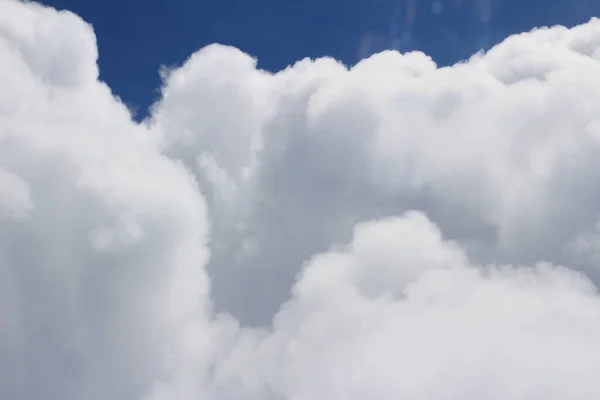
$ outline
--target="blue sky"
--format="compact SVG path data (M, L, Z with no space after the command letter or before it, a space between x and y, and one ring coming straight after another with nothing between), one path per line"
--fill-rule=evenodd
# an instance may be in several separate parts
M124 101L137 112L137 118L144 117L148 106L157 98L157 88L160 84L158 70L161 65L181 64L192 52L210 43L231 44L257 57L260 67L270 70L278 70L302 58L330 55L350 65L365 55L365 43L370 43L369 52L394 46L390 36L394 22L394 7L404 0L170 0L43 0L43 4L75 12L94 26L98 39L101 76ZM482 42L477 40L485 28L476 18L472 0L462 0L463 6L452 6L453 0L438 0L446 6L438 16L432 13L427 3L435 0L416 0L419 4L412 31L413 42L404 41L404 45L425 51L441 65L453 63L473 53ZM495 0L489 33L490 45L509 35L537 26L559 24L570 26L587 21L590 17L600 15L600 0ZM397 30L402 31L402 18L397 18Z

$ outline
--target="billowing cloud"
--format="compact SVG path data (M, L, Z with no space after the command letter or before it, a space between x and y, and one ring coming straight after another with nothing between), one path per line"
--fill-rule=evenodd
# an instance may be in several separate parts
M332 59L304 60L275 74L257 69L254 59L236 49L215 45L197 51L183 66L163 71L162 95L147 121L135 123L125 107L98 78L97 51L92 28L73 14L15 0L1 0L0 9L0 399L130 399L297 400L330 399L595 399L600 391L600 297L598 286L600 190L600 20L570 29L555 27L512 36L488 52L451 67L439 68L423 53L381 52L349 69Z
M587 269L593 268L564 250L568 241L594 227L600 193L591 182L598 180L598 125L600 87L597 45L600 39L597 21L569 30L562 28L543 29L509 38L486 54L449 68L439 68L426 56L417 52L402 56L394 51L376 55L349 70L332 59L304 60L275 76L256 69L252 58L235 49L213 46L198 51L182 67L167 74L162 99L154 108L152 130L160 133L166 154L185 163L203 185L215 224L211 265L216 301L251 323L266 323L284 300L300 264L313 253L324 251L334 242L346 242L355 223L365 220L399 214L413 208L425 212L448 238L462 241L477 262L521 263L528 264L544 259Z

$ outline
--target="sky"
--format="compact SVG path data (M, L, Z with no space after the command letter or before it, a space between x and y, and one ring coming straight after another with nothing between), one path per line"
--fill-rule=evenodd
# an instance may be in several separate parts
M600 20L520 32L459 64L441 67L423 52L378 51L351 66L332 57L291 60L289 69L262 69L257 55L242 46L213 44L189 50L182 63L162 68L154 105L143 122L136 119L120 96L117 83L102 79L102 35L85 16L30 2L0 0L0 400L49 400L395 400L399 398L430 400L596 400L600 389L600 95ZM109 59L138 73L125 57ZM138 68L159 70L159 64L148 61ZM132 16L123 25L137 24Z
M97 35L100 55L99 63L101 76L122 99L129 106L137 112L138 119L146 116L148 107L157 100L160 83L158 68L162 65L181 65L192 52L212 43L221 43L237 47L257 58L260 68L277 71L305 57L331 56L347 64L352 64L372 52L393 46L390 36L393 23L397 23L399 35L403 28L403 17L394 18L394 7L411 0L324 0L285 1L279 0L103 0L43 0L42 4L73 11L92 24ZM440 16L433 15L431 0L417 0L419 11L413 24L414 42L406 43L406 49L421 49L442 65L448 65L468 57L483 45L476 40L482 30L476 22L475 0L438 0L443 6ZM493 44L512 34L542 26L560 24L568 26L585 22L592 16L600 15L600 0L491 0L494 1L488 43ZM361 47L371 35L374 39L366 53ZM451 42L452 34L457 34L458 38Z

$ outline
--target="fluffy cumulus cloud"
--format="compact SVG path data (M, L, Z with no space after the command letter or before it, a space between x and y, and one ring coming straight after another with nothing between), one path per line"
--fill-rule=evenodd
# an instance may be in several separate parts
M440 68L423 53L382 52L349 68L331 59L303 60L276 74L258 70L254 58L236 49L215 45L197 51L180 67L164 70L161 96L146 121L139 124L99 78L94 29L74 14L14 0L0 1L0 398L19 400L161 400L468 399L596 399L600 390L600 271L600 20L572 28L545 28L510 37L489 51L452 67Z

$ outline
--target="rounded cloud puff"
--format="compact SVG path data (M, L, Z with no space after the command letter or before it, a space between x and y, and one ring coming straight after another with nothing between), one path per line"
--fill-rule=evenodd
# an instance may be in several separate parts
M163 71L162 95L145 122L135 123L126 108L99 79L94 31L77 16L31 3L0 1L0 389L0 399L227 399L287 400L332 399L595 399L600 391L600 296L598 292L600 181L600 20L572 28L545 28L510 37L489 51L454 66L439 69L424 53L380 52L350 69L331 59L303 60L276 74L258 70L254 59L236 49L215 45L199 50L180 67Z

